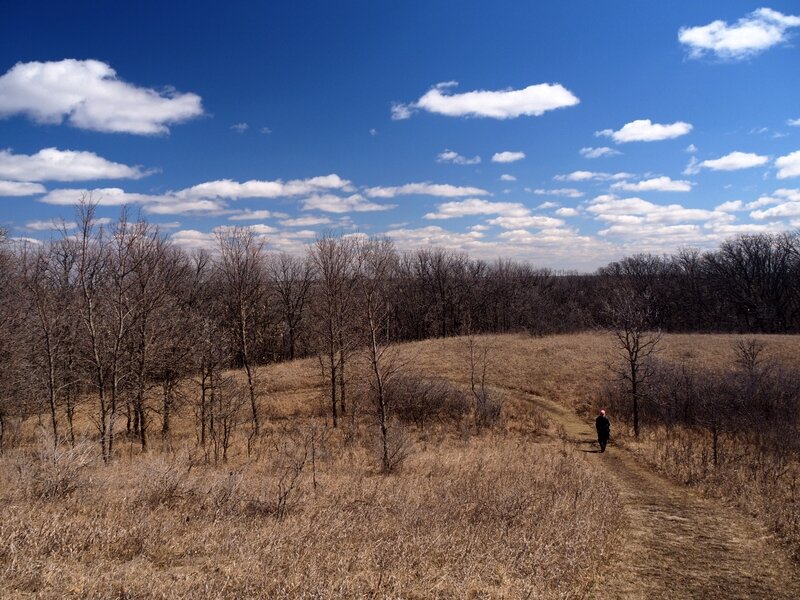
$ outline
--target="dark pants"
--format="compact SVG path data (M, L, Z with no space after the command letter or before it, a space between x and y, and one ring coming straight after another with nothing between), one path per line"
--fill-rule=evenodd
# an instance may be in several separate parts
M605 452L606 447L609 437L608 435L604 435L600 434L599 436L598 434L598 442L600 446L600 450L601 452Z

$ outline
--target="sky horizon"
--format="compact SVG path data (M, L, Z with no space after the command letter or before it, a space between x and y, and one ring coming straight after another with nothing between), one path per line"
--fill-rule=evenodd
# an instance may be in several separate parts
M800 73L797 44L800 39L800 9L789 2L679 2L660 5L629 0L601 6L593 2L460 4L415 1L395 4L354 1L335 3L192 3L192 9L147 1L124 7L82 2L59 5L34 1L7 7L0 28L0 223L14 239L47 240L59 220L74 221L74 203L87 193L98 203L98 217L114 220L123 204L164 229L177 245L190 249L212 245L216 231L229 226L251 226L270 249L300 252L323 231L390 236L401 250L437 245L484 259L509 258L548 268L589 271L634 252L672 253L682 247L709 249L738 234L800 230Z

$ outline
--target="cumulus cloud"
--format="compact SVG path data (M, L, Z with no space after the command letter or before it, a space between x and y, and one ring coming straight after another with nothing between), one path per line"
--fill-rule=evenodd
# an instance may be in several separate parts
M160 134L169 132L168 125L180 123L203 114L201 99L197 94L155 90L135 86L119 79L114 69L102 61L66 59L61 61L18 63L0 78L0 117L24 115L39 123L60 125L64 120L74 127L103 132L120 132L145 135Z
M262 220L274 217L279 218L286 218L289 216L284 213L278 213L267 210L244 210L228 217L229 220L234 221Z
M500 216L488 221L490 224L498 226L504 229L523 229L534 228L538 229L547 228L558 228L565 224L563 220L546 216L529 214L525 216Z
M800 118L796 119L789 119L787 122L788 125L793 126L800 126Z
M627 191L638 192L658 191L667 192L689 192L692 188L692 182L681 180L673 180L667 176L662 176L637 182L633 182L623 181L612 184L611 188Z
M280 224L287 227L306 227L329 224L332 222L328 217L306 216L303 217L293 218L281 220Z
M690 58L699 58L709 54L726 59L742 59L762 52L773 46L788 41L789 29L800 26L800 17L783 14L768 8L759 8L732 24L718 19L704 26L682 27L678 34L678 40L688 48Z
M593 159L612 156L621 154L621 152L609 147L584 147L580 149L579 153L586 158Z
M513 182L518 180L515 176L508 174L503 174L500 176L500 180L502 181L509 182Z
M361 194L354 194L347 197L343 197L332 194L316 194L304 200L302 204L302 210L316 210L333 213L364 212L382 211L389 210L396 208L396 205L390 204L379 204L368 201Z
M793 218L800 217L800 190L796 189L778 189L770 196L761 197L756 201L748 204L746 208L755 209L764 208L766 205L771 207L764 210L755 210L749 214L752 218L760 220L771 218Z
M575 217L580 215L580 211L578 209L569 207L564 207L555 211L555 214L561 217Z
M579 170L571 173L554 176L554 180L559 181L581 182L586 181L602 181L626 179L632 177L632 174L625 172L621 172L613 174L601 172L596 172Z
M706 168L713 170L724 171L731 171L755 167L763 165L769 161L768 157L752 153L748 153L735 151L716 159L705 160L696 164L695 169Z
M89 198L99 206L141 205L144 211L151 214L170 215L182 214L195 215L217 215L226 213L226 205L221 201L209 199L186 199L171 194L159 195L153 195L127 192L120 188L70 189L53 189L39 200L43 203L66 206L74 204L83 198Z
M392 105L391 112L393 120L409 119L415 111L422 110L440 115L459 117L463 116L502 119L514 118L522 116L539 116L548 111L578 104L579 100L573 93L559 84L541 83L517 90L509 89L494 91L479 90L462 93L451 93L451 89L458 83L450 81L438 84L425 93L418 101L408 104L396 103Z
M735 212L743 210L745 209L744 203L740 200L736 200L734 201L728 201L716 206L715 209L716 211L729 212Z
M38 183L19 181L8 181L0 180L0 197L20 197L46 193L46 188L42 185Z
M437 205L437 212L433 213L428 213L424 215L424 219L447 219L473 215L485 215L496 214L508 216L524 216L530 213L529 209L520 203L502 202L492 202L480 199L468 199L461 201L456 201L448 202Z
M0 150L0 177L20 181L82 181L104 179L138 179L147 175L141 168L113 162L99 156L92 152L63 150L52 147L43 149L32 155L14 154L9 150Z
M365 189L365 194L370 197L379 198L392 198L403 195L427 195L441 197L456 197L489 195L489 192L481 188L456 186L449 184L434 184L427 182L422 183L411 183L400 186L382 187L373 187Z
M654 123L649 119L641 119L627 123L620 129L616 131L609 129L602 130L595 133L596 136L603 136L612 138L616 143L641 142L647 142L658 141L675 138L688 134L694 127L690 124L685 122L679 121L669 124L664 124Z
M471 158L465 157L452 150L445 150L437 156L436 161L440 163L450 163L460 165L470 165L479 164L481 160L480 156L475 156Z
M190 198L274 198L303 195L332 190L352 191L351 182L334 174L301 180L251 180L243 182L239 182L228 179L205 182L177 192L178 196Z
M779 157L775 162L775 164L778 169L777 178L782 179L791 178L800 176L800 151L795 151L785 156Z
M736 217L725 211L688 208L678 204L661 205L650 202L637 197L621 198L608 194L596 197L585 205L585 210L607 226L598 232L600 236L613 236L627 238L633 240L638 244L659 248L665 245L667 250L674 250L676 244L700 244L708 241L710 232L719 233L718 228L732 224Z
M236 132L241 134L245 132L249 129L249 124L245 122L241 122L233 125L230 128Z
M537 195L560 196L560 197L579 198L585 195L579 190L572 188L558 188L556 189L534 189L533 193Z
M505 151L501 152L495 153L492 157L491 161L495 163L510 163L522 160L526 157L526 153L519 151Z
M48 231L64 229L68 230L73 229L78 225L74 222L63 222L53 219L55 220L39 220L27 222L23 228L32 231Z

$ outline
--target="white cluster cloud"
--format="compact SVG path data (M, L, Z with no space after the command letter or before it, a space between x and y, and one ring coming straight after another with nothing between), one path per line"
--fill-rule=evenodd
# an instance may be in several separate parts
M228 220L235 221L241 221L262 220L270 218L288 218L287 213L280 213L267 210L251 210L247 209L238 212L228 217Z
M392 105L391 115L394 120L409 119L416 110L422 110L440 115L459 117L463 116L502 119L514 118L522 116L539 116L547 111L578 104L579 100L574 94L560 84L541 83L517 90L511 89L495 91L480 90L461 93L450 93L451 88L458 84L452 81L438 84L425 93L418 101L408 104L396 103Z
M793 126L800 126L800 118L796 119L789 119L787 122L788 125Z
M667 176L662 176L636 182L621 181L611 185L611 189L617 189L626 191L637 192L661 191L664 192L689 192L692 188L692 182L681 180L673 180Z
M351 182L333 174L301 180L251 180L243 182L239 182L228 179L205 182L177 192L176 195L187 198L275 198L297 196L322 192L329 190L354 191Z
M788 29L800 26L800 17L783 14L768 8L759 8L731 25L724 21L717 20L703 26L680 28L678 35L679 41L688 47L690 58L700 58L707 54L713 54L724 59L742 59L759 53L788 39Z
M749 215L756 220L796 218L800 217L800 190L796 189L778 189L770 196L762 197L746 206L750 208L758 209L769 205L771 207L763 210L754 210Z
M280 224L286 227L307 227L330 224L332 220L326 217L304 216L305 217L290 218L281 220Z
M39 123L59 124L66 119L69 124L79 128L104 132L119 132L148 135L166 133L170 124L180 123L203 114L200 96L190 93L160 92L153 89L138 87L120 80L114 70L108 64L95 60L66 59L61 61L18 63L0 78L0 118L23 114Z
M779 157L775 162L775 164L778 169L777 178L782 179L797 177L800 177L800 151L796 151L787 155Z
M14 154L9 150L0 150L0 177L18 181L81 181L105 179L137 179L149 175L140 168L113 162L99 156L93 152L64 150L52 147L43 149L32 155Z
M434 184L427 182L421 183L411 183L400 186L378 187L373 187L365 189L365 194L370 197L377 198L393 198L397 196L408 195L425 195L441 197L456 197L490 195L488 191L480 188L465 186L456 186L449 184Z
M0 197L22 197L45 193L46 189L42 184L22 181L10 181L0 180Z
M49 221L43 220L30 221L25 224L24 229L31 231L51 231L59 229L71 230L78 226L76 222L62 222L54 219Z
M229 128L233 130L237 133L241 134L245 132L249 129L249 124L245 122L238 122L240 123L236 123Z
M526 153L519 151L503 151L493 154L491 161L494 163L509 163L516 162L522 160L526 157Z
M563 174L554 176L554 180L559 181L581 182L586 181L600 181L619 180L631 178L633 175L626 172L621 172L613 174L602 172L596 172L579 170L568 174Z
M144 211L150 214L173 215L179 214L200 215L207 216L225 214L227 208L225 204L219 200L205 199L185 199L173 194L153 195L127 192L120 188L70 189L53 189L40 199L42 203L66 206L72 205L84 198L88 199L100 206L142 205Z
M579 152L584 158L593 159L604 157L608 157L621 154L621 152L615 149L608 147L582 147Z
M389 204L379 204L368 201L361 194L354 194L347 197L343 197L332 194L315 194L303 200L302 207L303 211L314 210L339 214L351 212L367 212L391 210L397 205Z
M460 201L453 201L444 203L437 205L437 212L433 213L428 213L424 215L424 219L447 219L475 215L487 215L496 214L506 216L527 216L531 211L521 203L503 202L493 202L480 199L467 199Z
M518 181L516 177L510 174L503 174L500 176L500 180L503 181L507 182L511 182Z
M699 162L693 157L686 169L684 173L689 175L698 173L703 168L720 171L730 171L751 168L764 165L768 162L769 158L758 154L735 151L716 159L706 160Z
M442 163L450 163L460 165L470 165L479 164L481 160L480 156L475 156L471 158L465 157L452 150L445 150L438 155L436 161Z
M664 124L654 123L649 119L640 119L628 123L618 130L607 129L595 132L595 136L603 136L612 138L616 143L645 142L660 141L679 137L687 134L691 132L694 127L690 124L682 121L678 121L670 124Z
M577 189L573 188L557 188L555 189L535 189L531 191L537 195L560 196L560 197L577 198L584 196L584 193Z

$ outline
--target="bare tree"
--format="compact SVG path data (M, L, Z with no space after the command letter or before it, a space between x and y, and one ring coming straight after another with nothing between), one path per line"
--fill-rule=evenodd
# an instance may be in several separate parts
M386 385L399 369L397 358L391 351L386 324L391 294L390 285L396 271L398 258L391 241L386 238L374 238L360 243L358 250L358 287L362 300L364 324L367 340L367 352L371 373L371 387L374 397L374 404L380 436L382 470L387 473L395 469L404 457L403 450L397 442L397 437L391 429L399 427L399 423L392 423L391 408L386 391Z
M324 377L328 380L333 427L337 427L340 408L343 415L345 411L346 359L353 341L350 336L353 292L353 270L355 243L353 238L337 239L330 235L324 235L309 250L309 260L313 263L315 270L315 296L313 305L315 334L319 358ZM337 389L340 393L337 399Z
M660 331L651 331L653 316L652 308L647 299L636 294L631 289L617 288L610 293L605 313L614 332L617 349L622 359L623 366L614 370L627 383L632 407L634 431L636 438L640 433L640 401L642 397L643 386L653 373L652 360L662 337Z
M269 275L273 290L277 297L281 310L283 323L285 330L285 340L284 344L289 351L284 354L292 361L295 357L297 344L302 333L301 328L306 310L313 273L311 261L285 253L280 253L271 260L269 267Z
M220 253L217 268L220 284L221 302L226 322L232 338L236 361L246 374L252 426L249 442L253 441L260 433L260 422L254 370L254 350L260 334L258 323L258 316L264 313L265 305L265 283L263 243L250 228L234 228L218 234L218 242Z

